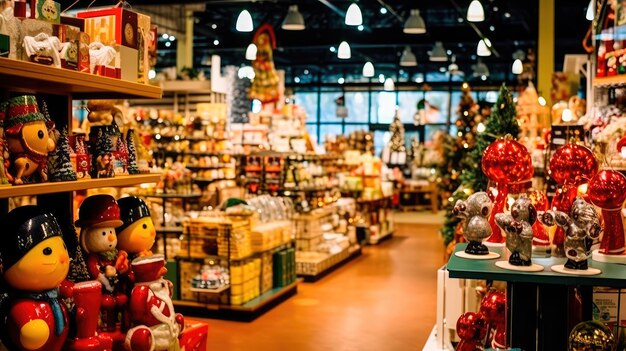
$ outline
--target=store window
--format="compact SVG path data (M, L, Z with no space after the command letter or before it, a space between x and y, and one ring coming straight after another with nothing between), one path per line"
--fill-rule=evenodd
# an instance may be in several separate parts
M362 92L345 92L345 98L346 106L348 110L348 116L345 122L352 122L369 123L369 110L368 108L369 98L367 90Z
M303 107L307 115L307 122L317 122L318 95L317 92L299 92L295 94L295 103Z
M426 100L428 103L428 108L425 115L424 123L445 123L448 115L450 101L449 100L450 96L448 92L436 91L428 91L425 95Z
M382 92L372 93L372 113L376 113L376 123L384 124L391 123L395 114L396 102L396 92Z
M360 130L369 131L369 124L346 124L344 128L344 135L347 135L355 131Z
M417 111L417 106L418 102L424 98L424 93L417 91L400 91L398 94L398 102L400 118L403 123L414 123L414 116Z
M342 93L338 91L332 92L322 92L320 98L320 107L321 111L320 120L322 123L333 122L341 122L341 118L337 117L336 110L336 105L335 100L340 97Z
M319 139L317 133L317 124L307 124L306 127L309 135L312 140L319 141Z
M342 129L342 125L340 124L321 124L320 127L320 134L318 140L318 142L323 143L327 135L339 135L343 134Z

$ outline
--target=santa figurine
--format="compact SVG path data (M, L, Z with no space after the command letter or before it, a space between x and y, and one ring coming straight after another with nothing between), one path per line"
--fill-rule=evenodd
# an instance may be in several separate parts
M87 255L87 266L91 279L99 281L102 285L102 295L101 302L102 320L101 331L112 332L116 330L118 312L122 312L127 304L128 298L119 287L119 274L125 274L128 270L128 256L126 252L117 250L117 241L116 228L123 224L120 213L120 209L116 201L111 195L99 194L86 198L80 206L76 225L81 228L80 241L83 250Z
M135 277L135 284L130 296L129 313L134 326L127 333L125 345L129 351L145 351L176 350L178 346L178 339L184 327L183 315L175 313L171 297L173 286L171 282L162 278L166 272L164 259L162 255L140 257L132 261L131 268Z
M68 335L68 315L66 307L59 295L59 286L68 275L70 258L62 237L62 232L54 216L35 206L23 206L10 211L0 223L3 233L0 237L0 256L2 260L2 276L9 289L8 297L1 302L0 334L2 338L2 344L10 350L49 351L60 351Z

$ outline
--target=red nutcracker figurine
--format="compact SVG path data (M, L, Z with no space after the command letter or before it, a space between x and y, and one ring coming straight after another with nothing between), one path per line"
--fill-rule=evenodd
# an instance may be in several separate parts
M0 223L3 233L0 239L0 253L2 260L4 280L10 289L10 297L3 303L2 310L5 311L0 322L0 329L3 344L10 350L51 351L60 351L68 336L68 314L64 303L59 297L59 286L66 277L69 270L69 256L61 235L61 230L54 216L35 206L23 206L10 211Z
M135 276L135 285L130 296L129 311L131 319L135 326L128 331L126 338L126 348L131 351L175 350L178 345L178 339L184 327L183 315L175 313L171 297L172 293L172 283L162 278L166 272L164 259L162 255L142 256L132 261L131 268Z
M73 320L75 324L73 330L75 335L69 337L65 346L65 350L70 351L112 351L113 341L109 336L98 333L98 325L100 314L100 304L102 293L102 285L96 281L87 281L78 283L74 285L66 281L68 285L61 287L62 295L72 297L75 307L73 315Z
M126 251L131 259L136 257L152 255L151 249L154 244L156 235L156 230L150 216L149 208L143 200L134 196L119 198L118 203L120 208L121 216L123 223L117 230L118 238L118 249Z
M118 314L124 310L128 300L127 296L119 288L119 274L125 274L128 269L128 263L127 252L116 250L117 242L116 228L123 224L120 214L120 209L115 199L111 195L100 194L86 198L81 205L79 211L79 218L75 224L81 228L80 242L84 252L88 254L87 261L87 266L91 279L99 281L102 285L103 294L101 299L102 321L101 331L112 332L116 330Z

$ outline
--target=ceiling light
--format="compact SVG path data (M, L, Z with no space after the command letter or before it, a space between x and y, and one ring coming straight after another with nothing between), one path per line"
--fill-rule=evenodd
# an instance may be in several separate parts
M165 45L166 47L170 47L171 46L171 42L167 41L169 42L166 42Z
M339 46L338 50L337 51L337 55L339 59L350 59L351 57L351 50L349 45L346 41L342 41Z
M395 84L393 80L393 79L388 77L384 82L384 90L387 91L394 91L395 89Z
M251 15L246 9L242 10L237 19L236 24L236 30L240 32L252 32L253 30L253 23Z
M523 65L521 60L520 59L516 59L513 64L512 67L512 73L518 75L522 73L523 71Z
M281 28L284 30L304 30L306 28L303 16L299 11L297 5L290 5L287 14L282 24Z
M162 38L166 40L170 37L169 36L167 33L163 33L165 34L162 34Z
M415 79L415 82L418 83L422 83L424 82L424 78L423 74L420 73L419 75L418 73Z
M329 52L334 52L332 53L336 52L336 48L333 46L331 46L329 50L331 51Z
M448 55L452 55L452 51L448 49L447 51L446 49L446 54Z
M385 82L385 78L384 74L379 74L379 81L380 83L384 83Z
M513 58L516 59L524 60L525 58L525 52L523 50L517 49L512 55Z
M440 66L439 71L443 73L446 72L447 68L446 70L446 67L441 67Z
M300 83L300 81L301 81L299 77L295 77L294 80L295 83Z
M429 57L430 61L437 62L444 62L448 59L446 51L442 43L443 42L437 41L434 45L432 50L429 53Z
M213 24L212 23L211 28L215 30L216 28L217 30L217 24Z
M355 26L361 25L363 23L361 11L359 7L356 3L352 3L349 7L346 13L345 19L345 23L346 25Z
M538 100L539 105L544 106L548 103L547 102L544 97L540 96L539 95Z
M590 0L586 13L586 19L590 21L593 21L595 16L594 5L595 0Z
M374 77L375 73L375 70L372 62L367 62L365 63L362 70L363 73L362 73L364 77L368 77L369 78Z
M340 84L344 84L345 83L345 79L342 77L341 76L338 80L339 85Z
M251 80L252 80L255 78L255 74L254 69L250 66L244 66L238 69L238 76L240 79L247 78Z
M424 21L420 14L420 11L417 9L413 9L410 11L410 15L404 25L403 32L407 34L421 34L426 33L426 29Z
M216 46L220 44L218 43L220 43L218 39L215 39L213 42L213 44Z
M364 26L362 25L360 25L356 28L360 31L363 31L364 30Z
M492 30L492 32L495 31L495 28L492 24L489 28L491 32Z
M380 13L384 15L385 13L386 15L388 11L386 7L381 7L380 9Z
M505 18L510 18L511 16L512 15L508 12L505 12L504 14Z
M466 19L471 22L480 22L484 21L484 10L482 5L479 0L473 0L470 4L468 8Z
M306 75L307 75L311 72L307 69L306 69L302 72Z
M478 44L476 54L479 56L490 56L491 54L491 49L490 51L491 44L489 40L490 39L484 38L486 39L481 39Z
M254 43L250 43L247 48L246 50L245 57L248 60L252 60L250 61L256 60L257 56L257 47Z
M417 61L416 57L412 52L409 46L407 46L404 50L401 56L400 61L400 66L408 67L411 66L417 66Z

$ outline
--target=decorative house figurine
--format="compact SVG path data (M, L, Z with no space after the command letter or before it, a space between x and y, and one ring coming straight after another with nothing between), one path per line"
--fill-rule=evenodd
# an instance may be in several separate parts
M31 95L25 95L9 99L8 107L4 124L8 148L11 155L11 165L9 171L14 179L14 185L25 184L25 177L30 177L37 172L42 182L48 181L48 177L45 170L46 166L48 153L55 150L55 143L49 136L45 118L39 111L37 103L36 97Z
M510 214L502 213L496 214L495 219L497 224L506 234L506 247L511 252L508 261L500 261L496 262L497 266L505 269L527 271L543 271L543 266L537 264L533 264L531 260L532 255L533 225L537 219L537 212L527 195L522 195L511 204Z
M123 312L127 303L127 297L119 286L119 274L125 274L129 267L127 252L117 250L117 241L116 228L123 224L120 213L120 209L115 199L111 195L100 194L87 197L81 205L79 211L79 218L75 224L81 228L80 241L83 250L87 255L87 266L91 279L96 280L102 284L102 291L101 306L102 316L101 331L115 332L119 313Z
M586 202L579 196L573 203L569 215L563 212L550 210L540 214L540 220L548 226L557 225L563 229L566 235L564 243L564 250L568 261L563 265L556 265L551 267L552 270L560 273L582 275L594 275L602 273L599 269L588 267L588 259L593 242L598 239L601 233L600 219L593 205Z
M10 350L58 351L62 349L68 334L68 314L64 303L59 297L59 286L68 274L70 261L62 236L61 230L54 216L35 206L23 206L10 211L0 222L4 234L0 240L0 251L3 267L3 279L10 290L9 297L2 302L3 317L0 323L0 328L7 333L0 333L3 338L2 343Z
M456 328L457 333L461 340L457 346L456 351L480 351L484 350L484 342L488 332L488 322L485 317L481 313L467 312L461 315L457 321Z
M132 196L122 198L118 200L123 224L117 228L118 240L118 249L126 251L131 259L136 257L152 255L151 249L155 242L156 232L148 207L144 201L137 197Z
M455 215L463 220L463 234L468 243L464 252L459 251L454 254L460 257L472 259L494 259L501 256L497 253L489 252L488 248L481 242L486 239L492 234L489 218L492 210L492 203L486 192L478 192L469 196L466 201L457 201L453 211Z
M130 295L129 310L131 320L135 326L128 331L125 346L129 351L174 350L178 348L178 338L184 327L184 319L182 315L175 312L171 297L173 286L171 282L162 278L166 272L164 259L162 255L138 257L131 264L135 277L135 285Z

